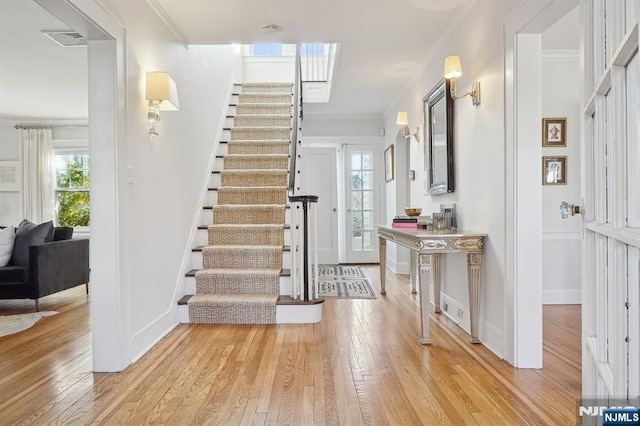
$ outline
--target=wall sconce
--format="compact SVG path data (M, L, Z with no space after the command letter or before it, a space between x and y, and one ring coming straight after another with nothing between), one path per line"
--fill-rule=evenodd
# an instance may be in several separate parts
M401 126L401 136L406 139L411 137L409 136L414 136L416 142L419 142L420 136L420 126L416 127L414 132L410 133L408 125L408 115L406 111L398 111L396 123Z
M149 124L149 134L151 138L158 136L157 129L157 125L161 119L160 111L179 111L179 103L177 90L175 82L171 78L166 72L146 72L146 98L149 102L148 120Z
M480 82L476 80L472 85L471 91L462 95L457 95L457 78L461 76L462 74L460 57L456 55L446 57L445 62L445 66L444 77L450 80L450 92L453 99L458 99L470 95L474 106L479 105L481 100L480 91Z

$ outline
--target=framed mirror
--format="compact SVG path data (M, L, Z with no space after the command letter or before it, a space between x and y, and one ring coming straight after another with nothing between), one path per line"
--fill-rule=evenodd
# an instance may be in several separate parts
M450 81L443 78L424 98L424 149L426 190L425 195L435 195L454 192L453 126L454 114L454 104L450 92Z

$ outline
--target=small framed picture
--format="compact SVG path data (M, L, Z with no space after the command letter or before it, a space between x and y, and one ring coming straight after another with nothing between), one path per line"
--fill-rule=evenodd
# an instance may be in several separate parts
M392 144L385 151L384 156L384 160L385 182L389 182L394 180L394 145Z
M543 185L566 185L567 183L566 179L567 173L567 156L543 156L542 161L542 171Z
M542 147L566 147L566 129L567 119L566 118L543 118L542 125L542 134L543 136Z

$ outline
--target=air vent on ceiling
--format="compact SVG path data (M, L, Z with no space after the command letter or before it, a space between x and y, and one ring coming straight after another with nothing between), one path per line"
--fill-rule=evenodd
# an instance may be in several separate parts
M87 46L87 40L80 34L76 32L70 31L42 31L42 35L43 34L55 42L59 45L65 47L72 47Z

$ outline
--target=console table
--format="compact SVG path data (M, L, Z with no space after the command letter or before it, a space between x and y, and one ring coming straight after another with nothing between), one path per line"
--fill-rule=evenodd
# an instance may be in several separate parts
M467 265L470 321L471 329L469 342L474 343L480 343L478 336L480 292L483 246L485 234L465 231L446 232L407 228L395 228L383 226L378 226L380 261L381 293L386 294L385 282L386 264L386 242L390 241L411 249L411 280L412 290L415 294L416 279L420 284L420 297L422 333L421 342L427 345L431 343L429 336L429 282L433 283L435 312L440 312L440 307L442 272L442 254L461 252L467 253Z

